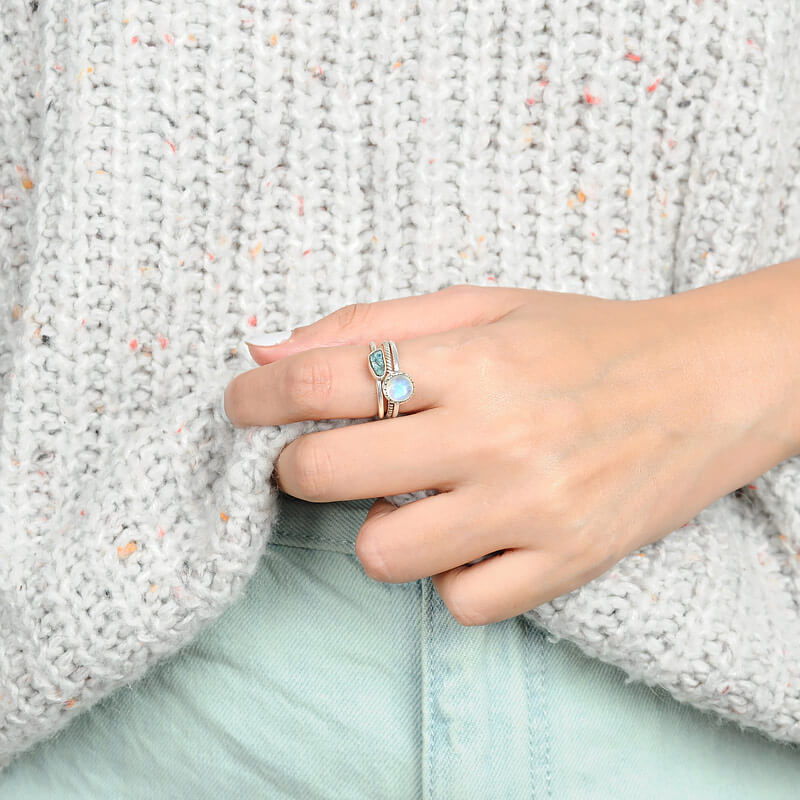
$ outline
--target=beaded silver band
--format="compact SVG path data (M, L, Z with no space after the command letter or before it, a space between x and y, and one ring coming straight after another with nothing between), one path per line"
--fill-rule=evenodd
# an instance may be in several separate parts
M382 346L390 372L396 369L394 356L396 351L392 349L387 341L383 341ZM391 401L383 390L383 381L382 384L382 392L386 400L386 408L385 417L393 417L397 416L399 404Z
M367 359L370 372L376 380L376 388L378 400L378 418L398 416L400 404L407 401L414 394L414 383L410 376L399 369L399 358L395 342L391 340L385 340L379 349L374 341L370 341L370 352ZM384 398L387 402L384 409Z

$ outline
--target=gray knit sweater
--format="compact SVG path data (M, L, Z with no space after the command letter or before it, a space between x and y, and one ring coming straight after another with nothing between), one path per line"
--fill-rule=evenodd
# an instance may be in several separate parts
M366 421L343 419L234 430L219 414L219 395L234 375L254 367L240 342L247 333L305 325L347 303L422 293L460 282L584 293L618 300L662 296L800 256L800 11L797 0L617 0L265 2L0 0L0 666L0 766L187 642L235 600L256 568L277 518L272 466L286 443L309 431ZM800 458L794 458L704 510L687 526L635 552L584 586L524 615L640 681L665 687L675 698L785 741L800 742Z

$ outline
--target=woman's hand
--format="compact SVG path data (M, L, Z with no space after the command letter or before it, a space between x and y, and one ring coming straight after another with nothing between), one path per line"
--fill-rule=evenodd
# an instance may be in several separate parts
M346 306L310 325L296 328L290 340L272 347L250 347L259 367L236 376L225 389L225 407L236 426L283 424L297 420L376 417L373 421L307 434L286 445L275 465L276 480L284 492L315 503L378 497L358 534L355 553L372 579L396 583L429 576L453 616L463 625L481 625L515 616L587 583L635 550L676 530L715 500L771 467L772 453L760 461L742 459L743 429L752 429L754 416L724 406L725 371L716 348L703 345L722 328L695 323L697 292L639 301L611 300L576 294L512 288L459 285L428 294ZM376 384L367 367L369 341L396 341L401 368L414 379L415 392L396 418L377 419ZM436 488L440 493L395 508L383 496ZM473 565L468 563L499 550L503 552Z

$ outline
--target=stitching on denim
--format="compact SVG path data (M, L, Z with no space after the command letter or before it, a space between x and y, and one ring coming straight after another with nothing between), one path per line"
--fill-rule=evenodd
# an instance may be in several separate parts
M431 644L433 637L433 617L436 612L433 602L433 585L428 583L427 592L427 620L425 624L428 650L428 673L429 687L433 686L436 677L430 668L433 655L433 648ZM436 800L436 771L433 756L438 745L436 738L436 722L433 717L436 709L432 701L429 705L431 712L428 717L431 733L431 800ZM429 700L436 700L435 692L429 692Z
M526 671L526 687L528 703L528 733L529 755L529 773L532 792L531 796L536 798L540 796L535 782L536 772L534 768L534 762L537 755L534 746L533 719L532 712L536 706L533 693L534 677L535 672L539 702L539 707L541 711L540 729L543 733L544 743L543 747L545 783L545 792L542 796L548 800L552 800L552 746L550 725L545 717L547 713L544 690L546 663L545 652L546 642L542 633L528 621L524 621L528 632L528 652L536 652Z
M532 798L536 798L536 791L533 762L535 757L533 743L533 733L532 716L533 712L532 691L532 671L529 663L525 669L526 677L527 726L528 730L528 750L529 756L528 760L529 768L529 784ZM528 633L530 638L530 629Z
M424 595L424 621L426 641L426 674L427 688L430 690L434 678L431 661L432 656L431 635L431 630L434 612L432 584L426 584ZM430 741L430 746L428 750L428 755L430 790L430 800L436 800L436 779L433 755L436 749L436 726L433 719L433 691L428 691L427 699L428 703L428 726Z
M546 797L551 800L552 796L551 767L552 748L551 735L551 727L546 720L543 726L545 746L544 748L545 758ZM543 632L537 634L539 640L538 644L539 660L540 691L541 689L543 699L544 695L543 689L545 681L545 672L548 668L548 663L545 657L545 649L547 645ZM542 706L543 715L547 712L543 701Z
M289 547L308 550L317 551L335 552L355 558L357 557L353 551L349 550L341 550L331 546L322 546L318 544L310 545L290 541L287 539L272 540L267 543L267 546L282 547Z

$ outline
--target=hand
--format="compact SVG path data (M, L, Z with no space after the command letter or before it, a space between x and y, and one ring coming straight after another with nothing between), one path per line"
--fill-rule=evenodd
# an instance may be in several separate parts
M480 625L509 618L567 593L605 572L628 554L671 533L720 496L742 485L741 477L718 469L728 459L728 428L708 424L716 402L703 383L703 358L687 361L685 325L666 312L682 294L641 301L612 300L576 294L514 288L456 285L437 292L343 307L312 324L295 329L289 341L270 347L250 347L252 357L262 366L236 376L225 389L226 412L235 426L282 424L297 420L376 417L370 422L313 432L288 443L274 465L277 482L282 491L312 503L378 497L357 536L356 554L370 578L387 582L406 582L428 576L453 615L462 625ZM370 340L395 339L402 369L415 381L415 392L394 419L377 419L376 384L367 367ZM432 488L440 492L396 508L383 497ZM468 562L503 551L474 565Z

